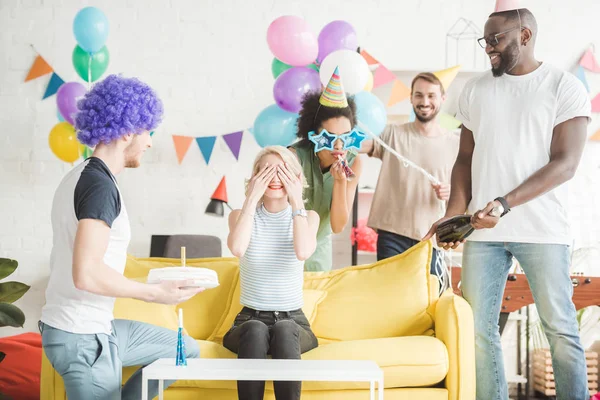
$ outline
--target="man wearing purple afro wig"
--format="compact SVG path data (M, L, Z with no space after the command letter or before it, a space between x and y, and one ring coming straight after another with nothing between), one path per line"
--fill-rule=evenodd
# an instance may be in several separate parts
M40 323L44 351L54 368L63 378L68 399L139 399L141 395L141 368L121 387L123 366L147 365L159 358L176 357L177 332L135 321L113 319L114 298L121 297L165 304L178 304L192 297L203 289L190 289L190 281L173 281L152 285L130 280L123 276L131 231L127 213L116 178L124 168L138 168L143 153L153 144L149 133L162 121L163 104L151 88L135 78L125 78L113 75L98 83L79 101L75 124L79 140L84 144L95 147L92 156L77 166L64 177L55 193L51 215L54 236L50 265L51 271ZM193 339L185 337L185 346L189 357L199 357L199 347ZM158 393L158 383L152 382L149 393L151 399Z

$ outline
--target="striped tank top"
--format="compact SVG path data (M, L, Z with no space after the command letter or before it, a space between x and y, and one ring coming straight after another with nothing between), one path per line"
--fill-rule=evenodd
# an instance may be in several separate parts
M292 209L289 205L285 210L275 213L269 213L262 204L256 211L252 228L251 238L246 252L240 259L240 302L244 306L263 311L289 311L300 309L303 305L303 262L297 259L294 249Z

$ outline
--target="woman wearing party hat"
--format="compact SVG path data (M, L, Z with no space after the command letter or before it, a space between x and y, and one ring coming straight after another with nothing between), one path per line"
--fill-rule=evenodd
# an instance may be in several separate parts
M305 271L329 271L332 267L332 248L331 235L342 231L348 222L351 214L356 189L362 169L361 159L357 156L361 143L365 136L355 129L357 123L356 106L352 98L347 98L340 77L337 67L323 93L316 92L308 93L303 100L302 107L299 114L297 135L300 140L289 148L298 156L308 183L306 208L317 212L320 217L320 224L317 236L318 243L316 251L305 263Z

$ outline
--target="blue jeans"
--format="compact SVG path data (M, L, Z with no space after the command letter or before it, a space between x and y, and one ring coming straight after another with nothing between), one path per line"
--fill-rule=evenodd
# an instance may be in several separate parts
M382 230L378 230L377 247L377 259L378 261L395 256L404 252L419 243L420 241L394 233ZM436 268L436 263L440 253L434 248L430 268L430 273L433 275L440 276Z
M102 334L76 334L57 329L40 322L42 334L42 344L46 355L54 368L63 377L68 400L92 399L99 400L137 400L141 398L142 379L141 368L134 373L122 388L122 366L145 366L161 358L176 358L177 332L137 321L121 320L113 320L112 335ZM185 338L187 357L199 358L199 348L197 342L189 336ZM149 398L154 398L158 393L158 382L153 380L149 384ZM174 382L165 380L165 388Z
M569 274L570 260L568 246L564 245L489 242L476 242L468 241L465 245L463 256L462 279L462 293L473 309L475 327L476 361L476 391L478 400L508 400L508 391L504 369L498 323L503 295L513 256L518 260L526 275L550 347L558 400L589 400L585 355L580 340L575 308L572 300L573 288Z

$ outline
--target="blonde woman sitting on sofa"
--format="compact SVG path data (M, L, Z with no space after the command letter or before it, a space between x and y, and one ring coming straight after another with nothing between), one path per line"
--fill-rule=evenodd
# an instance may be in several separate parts
M303 191L305 179L297 159L286 147L272 146L263 149L256 158L251 179L246 190L246 199L242 209L234 210L229 217L228 247L235 256L240 258L240 302L244 307L237 316L232 327L225 336L223 343L226 348L238 354L238 358L251 359L265 359L269 353L274 359L300 359L302 353L317 347L318 343L302 310L303 302L303 262L315 252L319 217L317 212L304 210ZM261 400L264 395L264 382L252 381L238 381L238 399L243 400ZM282 400L300 399L301 382L274 382L275 398Z

